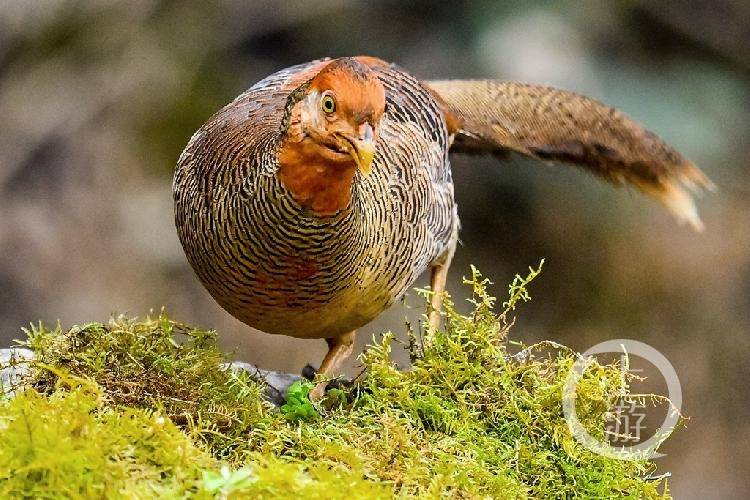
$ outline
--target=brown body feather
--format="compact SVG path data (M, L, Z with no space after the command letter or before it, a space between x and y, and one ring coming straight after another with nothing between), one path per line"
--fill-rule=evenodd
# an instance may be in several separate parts
M321 164L318 154L342 155L310 144L301 130L295 93L321 71L327 63L318 61L280 71L258 83L209 119L191 140L181 157L175 173L174 190L177 231L192 267L217 302L243 322L266 332L308 338L336 337L370 322L408 289L419 275L451 246L458 222L448 159L448 135L439 107L430 94L414 77L385 63L377 65L376 76L385 88L387 103L379 128L372 173L367 178L355 172L351 160Z

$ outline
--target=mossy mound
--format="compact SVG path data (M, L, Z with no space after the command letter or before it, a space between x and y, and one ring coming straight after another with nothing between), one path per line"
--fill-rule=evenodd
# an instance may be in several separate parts
M518 498L531 497L669 497L664 479L650 479L655 467L651 461L625 461L599 456L582 447L571 435L562 414L562 386L577 354L564 349L526 348L524 356L508 356L506 316L525 295L527 279L516 279L502 315L493 314L494 299L486 294L485 283L475 271L472 279L474 311L464 317L447 298L445 330L410 336L413 365L409 371L399 371L388 358L393 336L388 333L361 357L365 370L352 390L333 389L322 403L313 407L304 396L309 386L299 383L290 390L289 403L280 411L262 399L263 386L244 373L219 369L224 357L216 346L216 333L188 327L163 316L142 321L116 318L107 325L91 324L69 330L33 328L26 343L36 354L29 387L0 404L0 497L207 497L311 498L470 497ZM617 365L591 365L578 386L577 412L579 420L594 435L602 439L605 414L627 390L624 373Z

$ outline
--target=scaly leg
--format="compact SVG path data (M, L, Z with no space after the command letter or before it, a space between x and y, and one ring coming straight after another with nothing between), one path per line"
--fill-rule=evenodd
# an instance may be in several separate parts
M430 326L433 330L438 328L440 324L441 318L442 301L447 277L450 265L455 251L456 245L454 242L440 259L440 263L432 266L431 273L431 289L433 293L431 301L431 311L429 315L429 322Z
M335 337L325 339L329 347L328 351L322 362L317 374L325 377L337 372L341 365L352 353L355 336L355 330ZM328 381L318 383L310 392L309 396L311 400L315 400L319 399L324 395L326 386Z

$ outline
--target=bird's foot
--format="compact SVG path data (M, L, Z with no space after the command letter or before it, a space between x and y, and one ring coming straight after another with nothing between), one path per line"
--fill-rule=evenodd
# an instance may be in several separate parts
M340 376L332 379L325 379L318 382L308 395L311 401L318 401L324 396L329 389L343 389L352 386L353 380ZM301 373L302 377L312 382L315 381L318 371L311 365L307 364L303 369Z
M309 392L308 396L311 401L319 401L325 394L325 392L328 384L327 380L319 383Z
M309 399L312 401L318 401L325 395L329 380L323 380L318 382L312 390L308 394ZM303 369L301 375L306 379L312 382L315 381L318 370L310 364L307 364Z

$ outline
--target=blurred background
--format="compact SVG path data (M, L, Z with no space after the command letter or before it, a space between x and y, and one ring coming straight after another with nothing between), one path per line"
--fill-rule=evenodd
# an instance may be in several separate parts
M500 164L489 158L455 158L453 169L464 232L447 288L463 298L460 282L472 262L496 283L492 290L502 297L512 276L546 257L544 273L532 286L533 302L522 307L511 338L527 343L551 338L581 351L608 338L630 338L647 342L669 357L681 378L689 424L666 445L659 469L675 474L671 484L676 498L745 498L749 497L750 443L750 140L750 3L743 0L539 1L318 1L0 0L0 347L23 335L19 328L33 321L70 324L107 319L112 312L144 315L163 306L175 318L220 330L223 346L239 358L267 368L298 372L306 362L319 362L325 350L323 341L303 341L260 334L233 319L213 302L189 269L173 228L171 178L174 165L189 137L211 114L262 77L286 66L324 56L368 54L394 61L420 77L513 79L554 85L582 92L617 106L652 129L701 166L721 190L699 201L707 232L698 235L676 225L658 206L629 190L615 190L578 171L518 159ZM418 319L420 299L412 293L400 304L360 331L359 345L386 329L404 333L404 318Z

